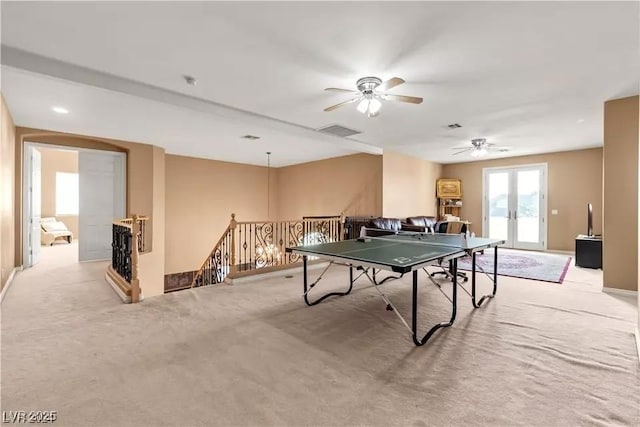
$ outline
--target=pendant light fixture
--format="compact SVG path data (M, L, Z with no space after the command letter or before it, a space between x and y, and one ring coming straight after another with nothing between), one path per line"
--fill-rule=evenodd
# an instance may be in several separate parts
M270 158L271 152L266 152L267 156L267 220L271 219L270 218Z

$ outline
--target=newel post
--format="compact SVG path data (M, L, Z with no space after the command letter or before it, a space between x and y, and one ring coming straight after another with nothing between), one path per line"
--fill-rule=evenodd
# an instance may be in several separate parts
M345 221L345 217L344 212L341 212L340 216L339 231L339 235L338 240L342 241L343 240L345 239L344 228Z
M235 219L235 213L231 213L231 219L229 227L231 234L231 259L230 272L234 273L237 271L236 258L236 233L235 231L237 226L237 222Z
M132 235L131 270L131 303L138 303L140 299L140 286L138 276L138 261L139 257L138 246L138 242L140 231L140 227L138 219L138 215L133 214L132 218L133 218L131 231Z

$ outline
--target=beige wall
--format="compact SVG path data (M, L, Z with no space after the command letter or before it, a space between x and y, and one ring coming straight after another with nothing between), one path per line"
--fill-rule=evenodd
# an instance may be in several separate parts
M237 221L256 221L267 220L267 167L256 166L172 155L166 155L166 182L165 189L166 211L166 230L165 237L166 251L165 264L166 274L197 270L229 224L231 214L235 212ZM275 209L277 196L274 189L271 193L271 219L276 219ZM277 170L271 168L271 180L273 190Z
M166 257L165 234L171 229L166 223L166 200L165 187L166 171L165 152L163 148L153 146L152 151L152 179L151 177L152 188L147 188L147 192L150 192L152 196L152 207L150 212L150 216L153 220L150 225L152 227L146 231L151 233L151 239L153 243L152 252L142 254L139 259L140 271L144 271L141 283L144 296L159 295L164 293L164 277L166 269L165 255ZM136 211L132 210L131 214L140 212L144 215L144 210Z
M248 165L171 155L166 155L166 266L166 274L197 270L229 224L231 213L235 213L237 221L285 220L317 215L338 215L343 212L347 215L381 215L381 187L382 167L381 156L359 154L280 168L271 168L269 181L266 167ZM269 210L267 214L267 181L271 183ZM194 239L187 238L196 229L199 237Z
M277 169L277 185L278 191L277 214L280 219L293 219L305 216L336 215L382 215L382 155L356 154L285 167Z
M382 214L386 217L392 217L403 218L420 215L431 216L437 216L436 180L441 177L443 166L436 163L385 150L383 157L383 209Z
M604 286L634 291L638 289L638 188L639 124L639 96L607 101L604 106L604 205L603 278Z
M15 129L13 121L4 99L0 93L0 289L4 287L15 266L15 218L14 205L15 201L14 192L15 170Z
M75 239L79 239L78 220L78 215L56 215L56 172L74 173L78 173L78 152L62 150L42 148L38 148L41 154L41 217L54 217L63 222L72 233Z
M15 254L17 264L22 265L22 149L24 140L48 144L125 152L127 156L127 212L129 216L133 214L148 215L152 218L147 229L147 247L151 247L151 252L140 256L139 276L144 297L164 294L164 236L165 228L164 217L159 211L165 202L163 193L164 183L155 184L153 179L159 180L164 168L158 152L165 152L151 145L100 138L96 138L36 129L17 127L15 139L15 175L16 179L15 186L16 197L15 212L16 225ZM155 218L154 213L159 214Z
M598 234L602 233L602 176L603 150L598 148L583 150L579 150L474 162L443 165L443 178L461 178L462 185L463 206L461 210L461 218L472 222L471 230L479 234L482 229L482 214L483 168L522 165L547 162L548 172L547 248L551 250L560 250L571 251L575 250L575 237L579 234L585 234L587 230L587 222L586 207L588 203L593 203L593 217L594 233ZM550 215L553 209L559 210L557 215Z

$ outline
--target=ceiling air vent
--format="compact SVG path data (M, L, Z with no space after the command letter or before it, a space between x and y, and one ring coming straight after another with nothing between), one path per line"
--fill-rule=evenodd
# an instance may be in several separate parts
M255 140L260 139L260 137L248 134L241 137L243 139L251 140Z
M346 137L362 133L362 132L351 129L338 125L330 125L316 130L319 132L325 133L341 137Z
M455 129L463 127L461 125L457 123L455 123L447 125L447 128L451 129Z

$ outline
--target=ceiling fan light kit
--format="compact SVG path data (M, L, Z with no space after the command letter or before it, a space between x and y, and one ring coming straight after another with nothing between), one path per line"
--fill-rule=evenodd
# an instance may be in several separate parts
M325 112L329 112L348 104L358 102L357 110L369 117L377 116L382 106L382 101L398 101L419 104L424 100L421 98L408 96L387 94L384 92L405 82L402 78L394 77L384 82L379 77L364 77L357 80L356 85L357 90L353 90L338 88L326 88L325 91L335 91L352 93L356 97L324 109Z
M358 111L364 114L366 113L368 117L372 117L377 115L382 105L382 103L375 97L370 97L362 99L357 107Z
M486 153L487 155L487 150L483 148L479 148L481 149L473 149L471 152L471 156L474 157L480 157L485 155Z
M470 151L470 155L473 157L481 157L487 154L491 150L497 149L498 152L503 153L510 150L506 147L497 148L493 143L488 143L485 138L476 138L471 140L471 147L454 147L453 150L462 150L452 154L457 155L466 152Z

